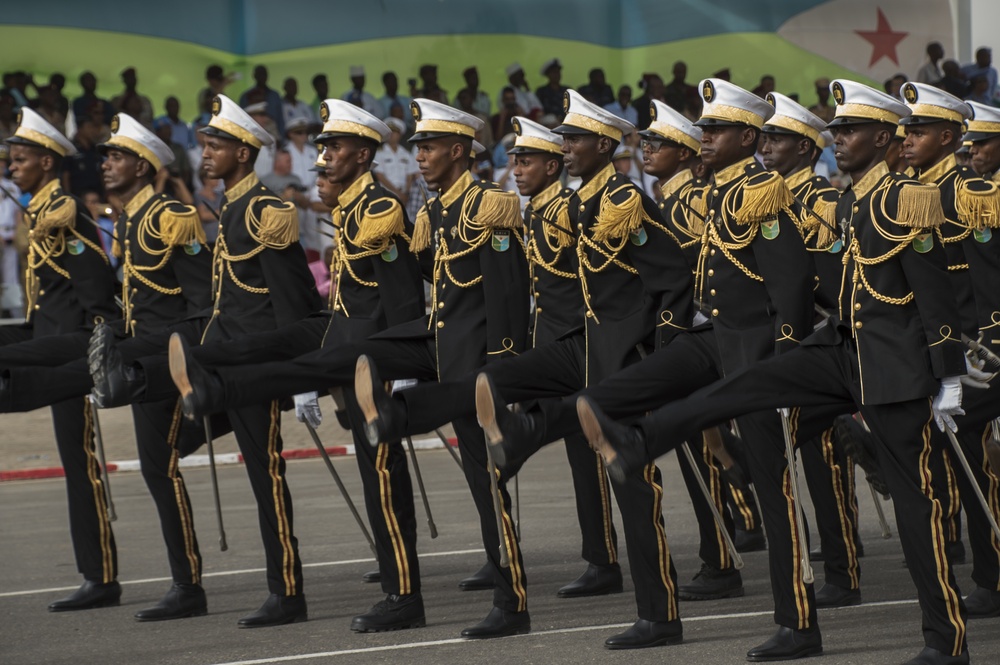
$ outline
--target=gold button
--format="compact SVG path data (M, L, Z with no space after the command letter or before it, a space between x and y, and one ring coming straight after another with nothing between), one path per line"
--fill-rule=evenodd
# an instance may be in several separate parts
M717 292L716 293L716 289L711 289L710 291L710 295L715 296Z
M856 321L854 325L854 326L856 329L860 329L863 327L863 323L860 321Z
M439 228L439 233L443 234L445 233L445 229L443 226Z
M539 281L539 277L538 276L534 276L533 279L534 282L538 282Z
M437 326L439 329L443 328L445 324L444 323L443 321L438 321Z
M712 193L714 195L712 196L717 196L719 192L719 190L718 189L714 189Z
M438 308L439 310L444 308L445 304L444 302L439 302L438 304Z
M849 228L849 232L853 234L855 230L853 226L850 226Z
M40 289L38 293L40 295L38 296L42 296L45 295L45 291L44 289Z
M534 297L537 298L540 296L540 293L536 291L534 292L533 293Z
M581 212L585 210L585 206L584 204L580 204L579 209Z
M589 311L586 312L586 317L591 318L593 317L593 312Z
M712 276L714 276L714 269L709 269L707 274L711 277Z
M714 256L716 254L716 250L714 248L710 250L710 256Z
M583 228L583 224L579 222L577 226L578 230L582 230Z
M448 211L446 210L442 210L442 215L443 217L447 217L448 215Z
M856 286L856 290L860 291L862 289L863 285L860 283L859 282Z
M217 308L213 310L213 314L216 315L220 314L221 312L221 310Z
M719 314L719 310L717 309L713 309L711 313L712 313L712 316L718 316Z
M125 241L125 245L128 246L130 245L130 239L126 239Z
M40 310L40 305L36 304L34 307L35 310Z
M859 311L862 307L861 303L855 303L854 307L855 311Z
M333 310L336 311L340 311L340 305L338 304L339 305L334 305Z
M537 313L541 313L543 311L541 307L536 307L536 311Z
M137 323L136 320L132 319L131 321L130 319L130 323L133 328L136 324Z
M855 204L852 208L853 212L855 213L859 212L859 207L856 205Z
M529 230L529 235L533 236L535 232L534 228Z

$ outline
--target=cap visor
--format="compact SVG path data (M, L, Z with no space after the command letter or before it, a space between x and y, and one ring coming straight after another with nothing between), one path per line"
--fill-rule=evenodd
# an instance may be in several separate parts
M563 135L567 134L580 135L592 134L597 136L597 133L592 131L571 125L562 124L550 130L552 133Z
M408 143L413 143L445 137L468 138L470 137L455 133L422 131L424 132L418 132L408 139Z
M1000 132L996 133L975 131L971 131L964 134L963 139L964 142L972 142L972 143L989 140L995 138L1000 137Z
M854 117L842 116L840 117L835 117L831 122L827 124L827 128L830 128L844 125L855 124L871 124L875 123L880 124L893 124L891 123L884 123L875 119L859 117Z
M764 124L761 129L762 133L769 134L776 134L794 136L804 136L804 135L786 128Z
M694 125L699 127L710 126L736 126L751 127L748 124L724 119L714 118L705 118L703 117L693 123Z
M904 126L915 125L926 125L938 123L949 123L958 126L959 123L939 118L927 116L920 116L910 115L900 119L899 124Z
M209 136L240 142L244 142L241 139L229 133L215 127L207 126L198 130L198 132Z

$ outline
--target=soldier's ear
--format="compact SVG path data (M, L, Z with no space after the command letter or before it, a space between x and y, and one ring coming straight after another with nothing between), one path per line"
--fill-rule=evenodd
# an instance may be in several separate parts
M550 177L559 174L562 168L562 159L552 158L546 161L545 167L546 171L546 175Z
M457 161L464 157L468 157L467 151L465 149L462 143L456 142L452 144L449 152L452 160Z
M236 154L237 159L240 164L244 164L250 162L251 150L246 144L242 144L237 147Z
M154 175L153 172L152 166L149 162L144 159L138 159L136 167L136 176L139 178L144 178L148 176Z
M45 172L48 172L54 170L55 162L51 154L46 153L41 154L40 160L40 164Z
M874 138L875 147L880 149L886 147L892 140L895 134L895 129L890 129L885 125L880 125L875 129Z
M599 136L597 144L599 154L604 154L612 152L612 141L610 138L603 136Z
M798 142L797 155L802 156L809 155L811 158L815 145L810 139L804 137Z

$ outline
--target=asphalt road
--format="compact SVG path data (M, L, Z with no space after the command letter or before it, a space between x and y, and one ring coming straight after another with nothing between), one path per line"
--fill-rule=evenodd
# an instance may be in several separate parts
M80 583L69 544L62 480L22 481L0 485L0 664L141 663L149 664L284 663L519 663L740 663L747 650L770 636L774 629L765 552L746 555L744 599L682 603L685 637L682 645L629 652L608 652L601 643L636 618L631 584L626 574L626 593L601 598L562 600L554 592L583 571L570 478L561 445L544 450L522 470L520 485L522 532L533 632L527 636L479 642L458 640L459 630L480 620L490 610L490 592L459 592L456 582L479 568L483 560L476 515L462 476L449 455L441 450L421 452L421 464L440 535L432 541L419 503L421 570L428 627L366 636L349 632L350 620L382 597L377 585L362 584L360 575L374 567L372 556L320 460L301 460L287 465L311 618L307 623L257 630L237 630L236 619L257 608L266 596L255 505L242 466L219 468L229 552L219 552L207 469L186 470L204 559L210 614L204 617L157 623L136 623L132 613L157 601L170 585L155 509L137 472L114 474L112 484L118 519L114 524L124 591L121 607L70 613L49 614L46 604L65 595ZM862 561L863 606L820 612L825 650L821 663L873 665L902 663L921 649L920 614L896 539L881 540L869 492L861 487L862 536L867 555ZM665 480L664 511L672 553L682 583L698 572L697 537L689 501L673 458L660 460ZM970 623L970 648L975 663L1000 663L998 619ZM353 496L360 500L360 486L352 457L335 460ZM962 590L971 591L971 564L957 568Z

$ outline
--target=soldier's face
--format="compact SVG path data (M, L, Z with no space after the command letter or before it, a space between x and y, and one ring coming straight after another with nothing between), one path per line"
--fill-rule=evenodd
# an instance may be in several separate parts
M763 133L760 151L763 163L765 167L778 173L783 176L788 175L799 162L802 156L800 152L800 144L804 142L802 138L796 135L772 133Z
M139 165L140 159L135 155L120 150L110 149L102 165L102 176L106 190L113 193L119 193L127 191L134 185L139 174Z
M743 137L746 129L742 126L724 125L708 125L703 127L702 140L702 161L710 169L724 168L739 161L745 153L745 149Z
M23 191L34 193L41 187L45 174L46 169L43 163L45 157L42 151L28 146L13 144L10 151L10 162L11 177L14 183Z
M325 173L319 173L317 179L317 186L319 198L324 205L332 209L338 205L338 197L342 191L342 187L338 184L333 182L327 177Z
M934 165L950 152L949 147L955 135L946 127L946 123L934 123L925 125L909 125L905 128L906 136L902 145L902 156L910 166L916 169L924 169Z
M973 142L970 148L971 164L973 169L981 176L990 175L1000 170L1000 135L984 141Z
M416 149L415 161L422 176L431 188L438 188L440 183L444 182L451 171L452 167L456 160L453 148L457 145L454 140L448 137L441 137L418 142ZM466 155L461 156L467 160Z
M834 136L834 152L838 168L843 172L848 174L858 172L870 166L883 145L877 145L878 134L883 129L876 123L841 124L832 129ZM891 136L886 136L887 141L891 140Z
M642 154L645 173L658 178L674 174L680 166L683 147L673 142L665 141L648 140L643 142Z
M600 144L602 138L594 134L565 134L563 145L564 164L569 175L575 177L585 177L595 175L605 163L601 153Z
M534 196L542 192L550 183L558 168L556 160L551 156L540 153L530 153L514 155L514 168L513 173L519 193L523 196Z
M214 178L224 179L238 169L239 163L237 152L240 146L238 142L224 139L214 136L208 136L202 153L203 165L209 178Z
M333 183L346 183L356 179L367 160L362 156L361 144L350 137L335 137L324 144L323 158L326 162L326 175Z

